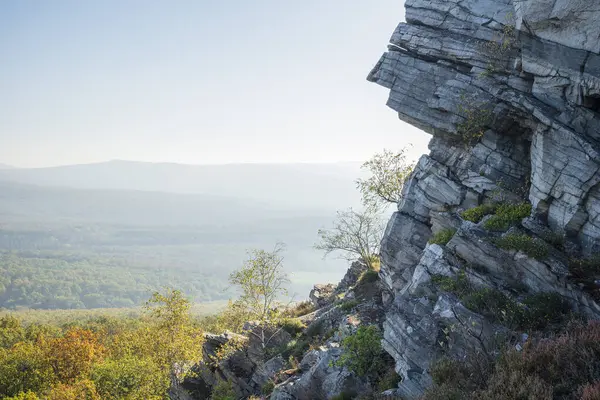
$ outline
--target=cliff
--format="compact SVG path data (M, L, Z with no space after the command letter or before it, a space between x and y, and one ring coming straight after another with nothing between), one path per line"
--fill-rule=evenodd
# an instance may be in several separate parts
M520 302L526 297L548 293L559 294L578 314L597 319L600 314L597 280L600 269L576 269L600 253L600 6L594 0L406 0L406 22L396 28L386 52L367 78L391 91L387 105L398 112L399 118L431 134L430 154L422 156L404 190L404 198L388 225L382 245L382 278L390 293L384 328L384 348L395 358L397 372L404 378L397 394L407 399L418 398L431 383L429 368L442 354L461 358L471 346L487 344L507 330L506 322L464 306L465 302L436 283L464 278L472 287L490 289ZM437 244L428 243L433 235L445 232L449 239ZM513 218L516 209L528 212Z

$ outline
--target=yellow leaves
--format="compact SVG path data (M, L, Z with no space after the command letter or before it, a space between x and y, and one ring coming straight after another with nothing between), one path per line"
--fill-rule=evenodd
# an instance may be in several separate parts
M96 334L90 331L79 328L72 328L65 333L63 337L51 339L47 343L46 348L47 356L56 376L63 382L72 382L82 375L88 375L94 362L101 360L104 356L105 350L104 346L98 342L98 338Z
M81 379L71 385L60 383L52 388L46 399L49 400L101 400L101 398L97 392L94 384L95 383L87 379Z

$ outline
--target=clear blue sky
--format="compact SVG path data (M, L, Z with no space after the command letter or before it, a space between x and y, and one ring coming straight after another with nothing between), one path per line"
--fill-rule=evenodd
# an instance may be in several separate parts
M396 114L385 106L388 91L366 81L367 74L380 57L397 23L404 18L403 0L313 0L291 1L274 0L170 1L140 0L65 1L7 0L0 3L0 163L31 167L105 161L112 159L190 163L271 162L323 162L363 160L383 148L396 148L413 143L415 156L425 151L428 136L399 121Z

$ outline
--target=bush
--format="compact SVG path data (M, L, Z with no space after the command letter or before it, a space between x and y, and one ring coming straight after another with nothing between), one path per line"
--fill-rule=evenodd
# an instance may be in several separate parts
M542 340L534 344L529 345L521 352L511 351L499 360L494 373L491 377L486 388L478 395L477 399L514 399L518 398L553 399L580 399L579 395L588 385L596 383L600 375L600 323L596 321L586 326L579 326L564 334L552 339ZM518 393L529 394L529 397L517 397Z
M265 383L261 389L262 394L266 396L270 396L273 391L275 387L275 383L271 380L270 380Z
M384 374L382 374L377 383L377 391L382 392L390 389L394 389L398 387L398 383L401 381L401 377L397 374L393 366L387 370Z
M496 231L505 231L511 226L520 222L524 218L528 217L531 213L532 207L530 203L515 204L517 205L509 204L503 204L498 206L493 216L484 223L484 228Z
M478 223L487 215L492 214L496 211L497 205L495 204L482 204L482 205L466 210L461 213L461 217L466 220L476 223Z
M463 272L454 278L438 275L433 275L432 280L441 290L455 294L463 303L465 307L512 329L524 331L541 331L550 327L554 330L572 316L569 303L561 296L555 293L540 293L526 296L520 304L500 291L492 288L485 288L477 289L472 287Z
M341 303L340 308L342 311L347 312L348 312L355 308L360 302L357 300L348 300Z
M347 368L359 376L372 376L380 372L383 367L383 361L381 343L382 337L378 328L372 324L368 326L360 326L355 334L349 336L343 339L341 345L343 352L336 364Z
M332 397L331 400L352 400L355 398L356 394L357 393L351 392L343 392L339 394Z
M306 327L299 319L295 318L285 318L281 323L281 325L282 329L289 333L290 335L295 336L303 331Z
M310 301L303 301L285 310L283 314L287 317L295 318L309 314L315 311L315 305Z
M294 339L287 343L281 353L284 358L288 358L301 359L302 357L309 348L310 344L308 340L304 338L300 338L298 339Z
M514 250L521 251L533 258L540 259L547 257L549 250L546 243L539 239L535 239L525 234L509 234L494 240L495 244L499 247L506 250Z
M372 269L368 269L362 273L358 279L357 284L358 285L372 283L378 280L378 272Z
M446 359L434 364L430 372L435 383L426 393L422 400L486 400L490 399L499 400L597 400L600 393L599 379L600 375L600 322L595 321L586 326L580 325L557 337L527 343L522 351L508 350L498 359L493 370L483 367L477 362L458 362ZM485 372L479 373L480 368Z
M431 280L437 287L443 291L449 292L454 294L458 296L459 298L463 298L467 295L472 292L471 286L464 272L461 271L456 278L435 274L431 276Z
M228 381L223 380L219 380L217 384L213 387L211 395L210 400L236 400L237 396L232 383Z
M456 229L445 229L436 233L429 241L430 244L446 245L449 242L456 232Z

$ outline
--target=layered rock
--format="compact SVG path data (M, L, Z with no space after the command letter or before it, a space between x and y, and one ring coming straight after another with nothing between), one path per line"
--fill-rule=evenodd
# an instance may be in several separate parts
M593 0L524 0L406 0L406 23L401 23L391 37L389 48L367 78L391 90L387 105L398 112L399 118L431 134L430 154L422 156L404 190L404 198L389 223L382 244L382 278L394 296L386 319L384 346L395 359L398 372L405 378L397 394L409 399L418 397L431 382L428 370L433 360L440 356L439 326L457 325L458 320L468 320L480 327L481 339L490 340L504 329L465 309L459 300L436 290L431 284L431 275L455 276L460 268L474 284L502 290L518 287L525 293L552 292L562 294L578 312L594 318L600 316L600 306L569 279L568 257L589 257L600 253L600 23L600 6ZM532 204L532 216L521 223L518 232L546 240L545 230L564 242L561 250L551 251L549 257L537 261L521 252L498 249L490 238L498 235L460 217L460 211L485 202L516 202L526 200ZM443 229L457 230L446 246L427 245L430 236ZM473 335L466 331L453 333L455 356L466 349Z

